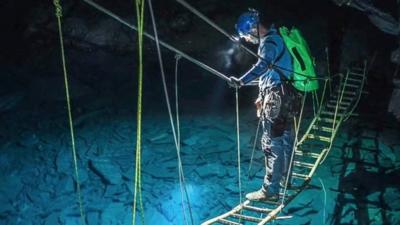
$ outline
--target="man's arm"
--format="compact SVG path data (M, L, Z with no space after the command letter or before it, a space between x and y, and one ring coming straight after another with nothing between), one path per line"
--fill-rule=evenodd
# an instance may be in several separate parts
M270 65L275 59L277 56L277 49L278 47L276 43L272 41L268 40L267 40L261 48L260 54L262 58L258 60L256 64L248 71L241 77L239 79L242 85L243 84L247 84L255 79L259 77L267 71Z

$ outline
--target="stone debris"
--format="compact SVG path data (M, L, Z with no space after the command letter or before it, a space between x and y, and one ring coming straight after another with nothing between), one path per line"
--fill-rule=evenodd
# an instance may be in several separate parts
M398 144L381 140L379 135L366 129L358 136L341 135L334 144L331 154L317 172L309 187L284 210L284 214L293 215L292 219L279 221L279 224L322 224L332 220L345 224L357 223L356 209L365 207L370 219L370 224L379 224L382 219L381 205L386 206L386 220L399 221L399 189L393 176L398 169L400 153ZM42 134L38 131L22 130L17 141L10 144L0 155L0 169L10 172L0 180L0 219L7 221L20 221L19 224L70 225L78 225L80 221L76 190L76 180L69 136L60 130L56 130L51 134ZM132 208L134 191L135 153L134 127L132 121L109 123L84 123L83 121L94 121L106 115L103 110L82 115L77 139L78 165L83 204L86 214L86 224L91 225L107 225L130 224L132 219ZM237 164L236 135L231 129L232 121L219 118L217 124L210 117L203 121L183 119L182 145L181 155L187 188L191 203L195 224L226 211L239 203L238 172ZM156 128L150 129L144 134L142 146L142 182L143 200L147 224L167 225L183 223L181 192L179 186L178 165L175 147L167 119L163 122L152 121ZM253 160L252 170L248 171L254 138L251 127L246 125L242 130L249 130L241 139L242 143L241 156L242 194L259 189L264 175L264 155L257 148ZM19 149L18 154L30 151L29 156L21 162L11 149L15 146ZM140 215L138 210L136 221L140 224ZM373 181L367 181L364 177L370 177ZM42 128L50 127L42 123ZM336 211L341 216L333 216ZM62 126L54 129L66 129ZM325 192L321 189L324 183ZM384 170L385 174L377 174ZM186 219L190 219L187 211ZM42 146L39 152L37 146ZM17 217L15 212L22 216Z
M91 169L104 180L106 184L121 184L123 181L122 177L122 173L120 167L110 159L104 158L98 158L96 159L92 159L89 164Z

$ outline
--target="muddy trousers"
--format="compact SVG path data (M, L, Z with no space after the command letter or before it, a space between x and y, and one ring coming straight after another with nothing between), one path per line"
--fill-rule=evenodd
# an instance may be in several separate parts
M265 191L269 194L275 194L279 193L280 187L280 183L283 177L287 176L292 152L293 148L294 138L294 134L293 129L288 129L283 132L282 136L272 138L270 137L271 123L270 121L263 121L263 127L262 148L265 155L266 174L264 178L264 182L262 188Z

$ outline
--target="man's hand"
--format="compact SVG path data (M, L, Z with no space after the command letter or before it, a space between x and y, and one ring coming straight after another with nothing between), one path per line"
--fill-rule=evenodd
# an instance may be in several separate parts
M241 80L235 77L231 76L232 77L229 77L228 85L231 87L236 88L240 88L243 84Z

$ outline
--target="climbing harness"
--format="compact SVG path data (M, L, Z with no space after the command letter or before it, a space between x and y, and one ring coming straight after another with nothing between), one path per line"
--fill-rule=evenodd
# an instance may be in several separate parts
M148 0L150 12L154 33L157 50L158 59L160 67L160 71L163 85L163 88L167 105L168 112L173 135L177 153L178 163L178 169L180 185L181 190L185 191L186 200L188 204L190 217L192 225L194 224L193 219L189 196L187 190L183 171L181 158L180 151L180 135L179 126L178 97L177 86L175 87L176 93L175 91L176 97L176 106L177 120L176 122L177 126L175 129L175 124L173 118L170 101L169 100L169 96L165 77L164 66L162 58L160 46L160 42L158 36L157 28L154 16L153 9L151 2L151 0ZM177 67L176 69L176 80L177 78ZM178 62L179 58L177 58L176 67ZM186 217L185 212L183 217ZM181 206L185 209L184 205ZM183 198L182 201L183 203ZM187 221L186 222L187 225Z
M141 157L142 119L142 110L143 88L143 41L144 19L144 0L136 0L135 2L137 19L138 35L138 88L137 111L137 124L136 147L135 169L134 186L134 192L132 220L132 224L135 225L136 223L136 216L137 202L139 199L139 203L141 218L142 225L145 224L143 203L141 181Z
M52 0L55 7L55 13L57 20L58 29L60 46L61 53L62 67L63 71L66 99L68 115L69 124L72 150L76 183L77 194L79 206L80 214L80 224L85 225L85 214L83 206L81 190L79 171L78 167L77 158L75 139L71 106L71 101L69 91L68 75L67 70L65 53L64 48L64 44L62 28L62 7L59 0Z

